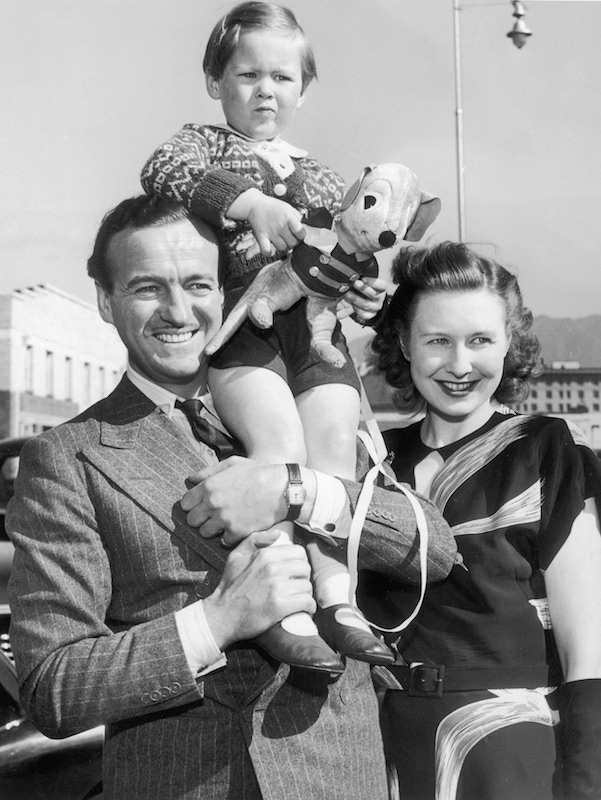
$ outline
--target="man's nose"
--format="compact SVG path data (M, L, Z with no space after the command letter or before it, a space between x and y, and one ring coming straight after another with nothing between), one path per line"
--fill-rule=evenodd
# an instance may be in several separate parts
M193 316L191 309L191 303L185 291L180 288L176 288L169 291L161 305L160 312L162 319L172 324L182 326L190 322Z

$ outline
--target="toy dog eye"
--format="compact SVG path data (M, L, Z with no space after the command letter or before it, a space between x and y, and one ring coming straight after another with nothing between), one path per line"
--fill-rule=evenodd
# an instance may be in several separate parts
M375 193L371 193L364 196L364 210L376 207L381 204L382 200L382 195Z

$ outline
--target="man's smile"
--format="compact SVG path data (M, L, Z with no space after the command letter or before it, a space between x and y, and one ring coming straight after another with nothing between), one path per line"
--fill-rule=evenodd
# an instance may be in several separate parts
M164 343L179 343L186 342L191 340L196 331L185 331L187 332L169 333L158 333L154 334L155 338Z

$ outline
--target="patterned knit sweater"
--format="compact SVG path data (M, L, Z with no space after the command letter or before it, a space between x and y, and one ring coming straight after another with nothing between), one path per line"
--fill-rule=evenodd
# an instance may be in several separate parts
M225 219L225 211L240 194L250 188L257 188L265 194L288 202L304 216L310 210L325 208L333 215L339 208L344 194L344 183L337 174L316 160L306 155L293 159L294 169L288 177L282 178L270 164L245 139L229 129L207 125L186 124L174 137L157 149L143 168L141 179L146 192L181 202L192 214L217 228L220 241L225 291L249 284L257 270L275 259L259 255L249 261L236 251L236 244L242 236L250 230L248 223ZM278 253L277 258L283 258L286 253Z

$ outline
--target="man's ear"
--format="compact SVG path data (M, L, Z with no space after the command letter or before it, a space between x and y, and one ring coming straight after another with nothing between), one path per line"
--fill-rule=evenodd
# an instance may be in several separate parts
M297 102L296 109L300 108L303 104L305 100L305 93L303 90L303 92L300 96Z
M208 73L205 74L205 79L207 91L210 97L216 100L220 99L220 86L219 88L220 81L215 78Z
M107 323L114 325L114 321L110 299L108 292L97 282L95 283L97 299L97 304L100 316Z

